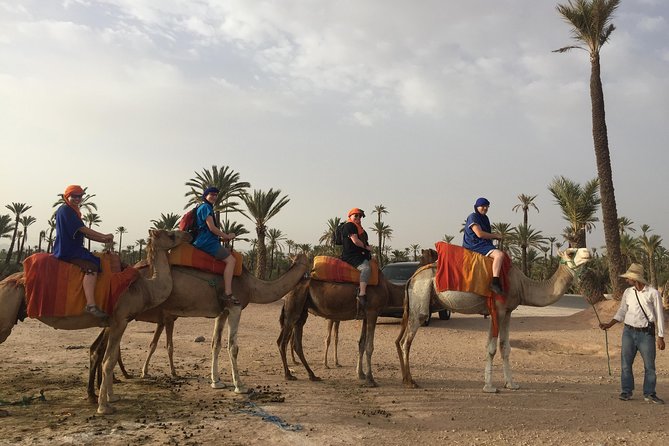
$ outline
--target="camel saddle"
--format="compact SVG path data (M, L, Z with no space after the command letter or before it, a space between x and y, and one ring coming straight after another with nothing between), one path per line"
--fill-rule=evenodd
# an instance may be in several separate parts
M435 283L437 292L450 291L460 291L473 293L488 298L493 298L504 301L504 297L493 293L490 289L492 278L492 259L488 257L462 247L439 241L435 245L438 255ZM505 255L500 278L503 289L508 290L508 283L507 276L512 263L509 256Z
M311 278L315 280L344 283L360 283L360 271L348 263L338 258L329 256L315 256L311 273ZM378 264L375 259L370 260L371 273L368 285L378 285L379 277Z
M219 275L223 274L226 265L224 261L217 259L213 256L187 243L183 243L170 250L168 256L168 260L170 265L182 266L194 268L203 271ZM231 251L231 255L235 257L236 261L234 273L234 276L240 276L243 268L243 261L242 254L237 251Z
M86 300L82 283L84 275L79 266L60 260L52 255L45 253L38 253L30 256L24 260L24 276L18 283L24 285L28 317L34 318L45 317L60 317L81 315L84 310ZM97 306L108 314L112 313L118 299L139 276L138 272L135 268L129 267L117 272L113 271L121 265L117 254L101 253L93 253L100 258L102 271L98 273L95 290L95 299Z

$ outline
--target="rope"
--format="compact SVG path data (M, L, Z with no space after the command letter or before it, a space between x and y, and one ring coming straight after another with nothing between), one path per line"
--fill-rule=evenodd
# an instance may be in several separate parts
M296 431L300 431L304 428L299 424L291 424L286 422L278 416L272 415L268 413L254 403L250 401L245 401L240 403L247 407L238 409L237 408L237 412L244 413L262 418L262 420L272 423L284 430L296 432Z
M605 336L605 341L607 358L608 372L609 376L612 376L610 360L609 348L608 341L608 330L604 330ZM595 304L590 303L597 318L599 324L601 324L602 323L595 306L593 305Z
M23 396L20 400L13 402L8 401L0 400L0 406L9 406L11 405L16 406L20 405L22 406L26 406L30 404L34 401L41 401L45 402L46 400L44 394L44 390L40 390L40 394L33 396Z

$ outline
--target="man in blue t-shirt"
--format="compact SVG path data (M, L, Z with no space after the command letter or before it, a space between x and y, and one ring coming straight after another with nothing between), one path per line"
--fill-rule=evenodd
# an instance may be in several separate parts
M487 213L489 209L490 203L486 198L481 197L476 200L474 207L475 212L469 215L465 224L462 247L492 258L493 262L493 280L491 286L491 290L496 294L502 295L503 293L499 276L501 271L504 258L504 254L501 250L496 249L492 241L496 239L501 240L502 238L501 234L496 233L492 233L490 222Z
M193 242L193 246L204 251L225 263L225 267L223 276L224 282L224 295L218 295L219 303L223 307L229 303L235 305L240 305L240 302L235 297L232 292L232 281L236 262L235 257L231 255L229 250L222 245L220 240L233 240L237 235L233 233L228 234L222 231L217 227L214 217L214 211L213 207L217 200L219 193L219 189L215 187L207 187L202 195L203 203L198 206L196 213L196 225L198 229L198 234Z

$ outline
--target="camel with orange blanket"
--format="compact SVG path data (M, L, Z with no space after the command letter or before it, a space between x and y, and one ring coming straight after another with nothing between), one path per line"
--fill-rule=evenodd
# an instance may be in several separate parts
M110 403L118 400L113 393L113 382L112 371L118 360L120 341L129 321L139 314L165 301L172 291L172 277L167 258L167 251L180 244L189 242L191 238L189 234L179 231L151 230L149 242L147 246L147 253L152 272L146 277L139 277L120 295L109 319L109 336L103 363L101 390L99 395L97 413L102 414L111 414L114 410ZM0 342L5 342L17 320L18 313L25 298L25 288L22 282L23 273L18 273L0 282ZM73 330L100 326L101 320L87 313L63 317L37 317L40 321L56 329Z
M506 299L502 300L494 299L494 308L498 318L492 317L488 335L484 392L494 393L498 390L492 385L492 363L497 350L498 337L503 361L503 370L506 388L519 389L518 385L513 382L509 360L510 351L509 336L510 317L513 310L520 305L542 307L556 303L568 289L576 275L579 268L591 259L590 252L585 248L570 248L558 254L561 258L560 265L551 278L544 281L535 281L527 277L516 267L512 266L507 277ZM436 302L443 308L465 314L484 314L488 312L486 296L464 291L438 291L436 283L437 263L420 268L407 284L401 328L396 344L404 385L411 387L418 387L410 373L409 360L410 348L417 331L427 316L431 300ZM493 325L499 322L499 333L494 335Z

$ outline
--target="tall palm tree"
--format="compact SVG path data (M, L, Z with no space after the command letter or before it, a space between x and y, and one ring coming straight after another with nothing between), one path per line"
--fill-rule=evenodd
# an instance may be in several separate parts
M535 230L530 225L526 226L522 224L516 227L515 233L512 237L512 242L520 248L521 254L521 267L524 274L529 277L528 258L527 251L528 253L528 248L533 248L540 249L546 245L545 239L542 235L541 231Z
M283 250L283 245L281 242L287 238L285 236L280 229L273 228L269 228L267 232L268 240L268 247L270 252L269 275L271 278L274 267L275 259L275 252Z
M583 186L564 177L564 175L553 179L548 188L555 200L562 210L563 218L569 222L570 226L569 240L571 245L578 248L586 247L586 234L592 231L594 224L598 219L595 215L601 202L598 193L599 180L595 178L589 181Z
M388 214L389 212L387 208L383 204L379 204L374 207L372 214L377 213L377 220L376 224L380 227L382 223L382 214ZM378 243L377 252L380 263L381 259L382 237L383 237L381 232L377 232L378 238Z
M123 255L122 254L122 237L124 233L127 233L127 229L123 226L120 226L116 228L115 232L118 234L119 234L119 240L118 244L119 250L119 256Z
M14 229L13 221L11 216L7 214L2 214L4 215L0 215L0 238L10 238L12 233L13 233Z
M11 242L5 260L5 265L7 265L11 258L16 240L21 216L30 209L33 207L23 203L18 203L14 202L10 205L4 206L11 211L14 215L14 225L13 232Z
M96 213L89 212L84 215L82 219L85 224L87 224L87 228L92 228L93 225L98 226L102 221L100 217L97 213ZM90 250L91 241L89 238L87 242L87 247L90 252Z
M31 216L21 216L20 222L23 228L23 235L20 241L20 246L19 251L17 257L16 264L20 264L23 257L24 248L25 242L27 239L27 230L29 226L36 222L36 218Z
M517 197L520 202L511 209L516 212L522 209L523 215L523 223L524 227L528 228L528 213L530 208L534 208L538 212L539 212L538 208L534 202L534 199L536 199L537 195L532 196L521 194ZM527 254L527 247L520 247L523 251L522 257L526 262ZM526 265L523 270L527 275Z
M411 246L410 244L409 250L413 252L413 260L416 261L418 260L418 250L422 249L420 248L422 247L418 244L412 244Z
M140 239L136 240L135 244L139 246L138 256L138 260L142 260L142 254L143 248L146 244L146 240L144 239Z
M211 170L205 169L201 172L195 172L195 177L189 180L184 184L191 189L185 195L188 199L185 209L200 203L203 191L209 186L213 186L219 189L219 194L214 205L215 217L215 221L219 226L221 222L220 214L224 213L226 217L222 220L227 220L227 216L228 212L240 212L239 205L241 203L233 200L240 199L246 193L246 189L250 187L250 183L240 181L240 174L234 171L227 166L218 167L213 164Z
M334 242L335 234L338 226L342 223L342 219L339 217L336 217L328 219L326 228L322 235L319 238L319 243L328 247L331 255L335 255L337 251Z
M221 230L227 233L232 233L236 235L234 239L225 242L226 246L234 250L234 245L235 241L248 241L248 239L240 236L247 234L250 232L245 228L243 224L235 221L226 220L228 221L223 222Z
M618 226L620 237L628 231L631 232L636 232L636 229L633 228L634 222L629 219L629 218L623 216L618 218Z
M265 279L265 275L267 259L267 253L265 243L265 238L267 231L267 222L274 216L290 201L287 195L281 196L281 190L277 190L269 189L269 191L254 190L252 194L244 192L241 197L246 205L249 214L242 212L244 216L255 223L257 239L257 249L256 276L261 279Z
M371 230L379 235L380 246L378 251L379 255L378 261L380 266L383 266L384 262L384 258L382 254L384 252L386 241L392 239L393 229L388 225L383 222L376 221L371 229Z
M496 222L491 225L492 231L501 235L502 239L498 241L497 248L503 251L505 251L507 247L508 240L512 240L516 232L516 228L511 226L509 223L500 222Z
M42 252L42 243L46 238L46 232L45 230L41 230L39 233L39 239L37 248L37 252Z
M172 213L163 214L162 212L160 218L155 220L149 220L153 225L151 229L165 230L170 231L177 229L179 221L181 217L180 215Z
M628 266L632 263L636 262L638 257L638 253L641 248L640 239L636 237L631 236L630 234L624 233L621 237L621 252L625 261L625 265Z
M590 90L593 140L600 188L604 231L609 271L614 296L621 296L626 286L624 280L619 277L625 270L620 248L620 236L618 228L618 220L610 157L605 111L604 96L601 78L600 53L601 48L609 39L615 27L611 22L615 11L620 4L620 0L568 0L568 4L557 4L557 11L571 27L572 36L578 44L561 48L556 52L565 52L575 48L588 51L591 66L590 81Z
M645 232L643 235L639 237L640 243L647 256L648 268L649 273L650 277L651 286L657 289L657 275L655 263L655 256L657 250L660 246L662 242L662 238L658 235L654 234L649 237Z

